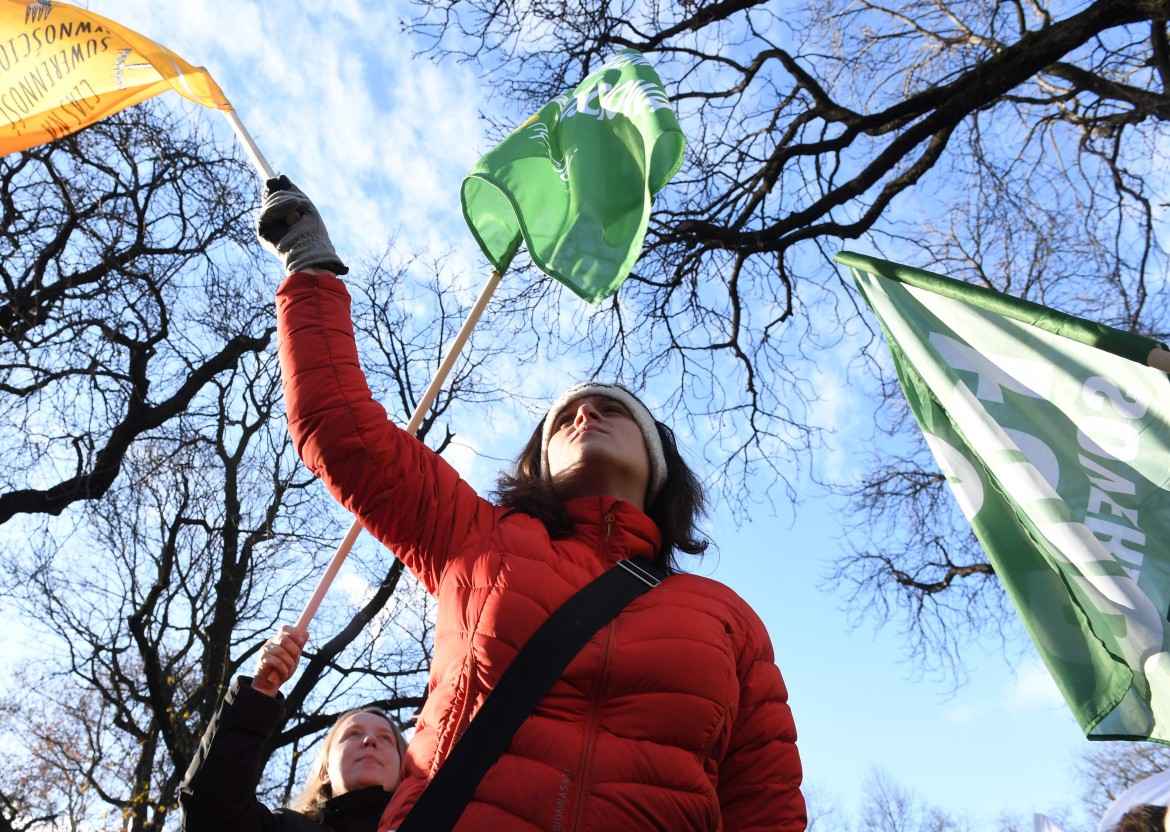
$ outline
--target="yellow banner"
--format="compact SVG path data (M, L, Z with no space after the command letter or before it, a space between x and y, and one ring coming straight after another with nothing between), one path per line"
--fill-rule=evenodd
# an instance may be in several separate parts
M204 68L193 66L159 44L92 12L52 0L0 0L0 156L16 152L69 135L114 113L170 89L203 106L230 111L229 102Z

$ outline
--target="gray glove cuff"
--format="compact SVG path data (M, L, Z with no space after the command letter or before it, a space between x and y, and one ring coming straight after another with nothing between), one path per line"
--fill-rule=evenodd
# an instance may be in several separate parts
M261 243L281 260L290 274L311 266L324 269L338 275L347 274L349 270L337 255L318 212L311 200L284 175L266 181L260 212L257 218L257 230Z

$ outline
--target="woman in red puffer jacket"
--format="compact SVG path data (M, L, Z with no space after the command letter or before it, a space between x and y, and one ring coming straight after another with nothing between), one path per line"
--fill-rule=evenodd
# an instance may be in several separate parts
M645 556L676 574L631 603L579 653L526 721L481 783L455 828L462 831L767 830L802 832L806 823L795 727L767 633L760 619L734 592L713 580L675 572L673 552L699 553L706 547L694 528L703 504L701 489L675 447L673 436L627 389L590 382L571 388L554 403L491 502L478 495L442 458L392 424L371 395L358 361L341 265L310 201L283 178L269 181L260 220L261 237L283 259L290 274L277 296L279 341L290 431L300 456L337 499L408 566L439 602L429 694L407 753L403 781L383 816L382 829L396 829L522 645L556 608L622 557Z

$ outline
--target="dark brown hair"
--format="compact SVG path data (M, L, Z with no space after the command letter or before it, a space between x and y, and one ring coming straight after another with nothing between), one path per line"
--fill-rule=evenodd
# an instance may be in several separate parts
M1149 804L1140 804L1128 810L1123 816L1115 828L1116 832L1164 832L1167 807Z
M657 564L671 573L679 571L676 556L677 552L700 555L707 549L710 542L699 533L698 522L706 511L706 497L701 483L682 457L673 432L668 426L655 420L655 424L662 446L667 469L666 482L655 501L646 507L645 512L656 524L662 536L662 545L654 560ZM499 476L493 498L499 505L515 508L541 521L552 539L564 539L573 533L573 525L565 511L563 502L541 470L542 435L544 419L537 426L511 468Z

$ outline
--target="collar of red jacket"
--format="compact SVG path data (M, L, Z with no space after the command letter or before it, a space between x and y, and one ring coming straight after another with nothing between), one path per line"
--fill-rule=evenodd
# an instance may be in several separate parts
M595 544L599 551L604 551L608 563L630 557L642 557L653 560L662 542L661 534L653 520L640 510L627 502L606 496L594 496L568 500L565 505L566 511L576 530L574 536L583 542Z

